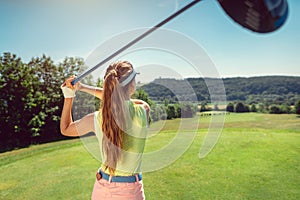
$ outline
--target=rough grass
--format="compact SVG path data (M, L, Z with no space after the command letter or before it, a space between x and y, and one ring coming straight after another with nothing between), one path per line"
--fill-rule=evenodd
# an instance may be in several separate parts
M216 146L210 154L202 160L198 158L199 150L211 120L209 116L200 118L200 125L195 138L189 149L177 160L172 165L157 171L144 173L144 186L147 199L237 199L300 199L300 118L295 115L275 115L248 113L246 114L234 114L226 115L226 120L222 134ZM0 198L5 200L18 199L90 199L96 171L100 164L85 149L79 139L34 146L27 148L0 154ZM163 125L156 124L152 126L154 131L156 125L161 131L155 134L147 140L146 151L151 151L161 148L175 137L179 119L168 121ZM185 126L192 127L198 119L185 119Z

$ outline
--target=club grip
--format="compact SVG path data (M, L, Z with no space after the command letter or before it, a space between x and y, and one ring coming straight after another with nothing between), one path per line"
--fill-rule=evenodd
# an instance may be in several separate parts
M76 79L78 78L74 79L71 83L73 86L80 80Z

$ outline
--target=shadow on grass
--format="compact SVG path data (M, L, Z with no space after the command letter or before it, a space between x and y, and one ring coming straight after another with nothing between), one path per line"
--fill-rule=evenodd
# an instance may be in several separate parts
M300 115L297 115L296 118L300 118Z

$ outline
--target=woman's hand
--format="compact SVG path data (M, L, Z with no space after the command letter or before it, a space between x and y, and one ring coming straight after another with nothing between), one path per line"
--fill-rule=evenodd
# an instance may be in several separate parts
M65 80L65 81L62 85L62 87L66 87L65 86L70 88L73 89L77 89L74 87L77 87L75 86L79 84L77 84L74 86L72 85L72 81L77 78L75 77L77 76L73 75L71 76Z
M61 86L62 91L64 96L64 98L74 98L76 96L75 93L76 88L79 88L79 83L76 83L74 87L71 82L77 77L73 75L74 76L69 77L71 78L66 79L66 80Z
M84 84L79 81L74 85L72 85L72 81L77 78L75 77L77 76L71 76L70 78L66 79L66 80L62 85L61 87L63 91L65 98L71 98L75 97L75 91L80 91L85 92L94 96L102 100L103 96L103 88L91 86ZM66 91L66 97L64 91Z
M83 86L83 85L79 80L75 85L75 91L79 91L82 90ZM75 76L75 78L76 78L76 77ZM74 86L73 85L73 87L74 87Z

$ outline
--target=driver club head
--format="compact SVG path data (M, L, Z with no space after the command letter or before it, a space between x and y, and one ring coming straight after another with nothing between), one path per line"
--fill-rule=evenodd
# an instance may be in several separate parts
M288 5L286 0L218 0L221 6L228 15L236 22L246 28L252 31L259 33L267 33L272 32L278 29L283 25L286 20L288 16Z

